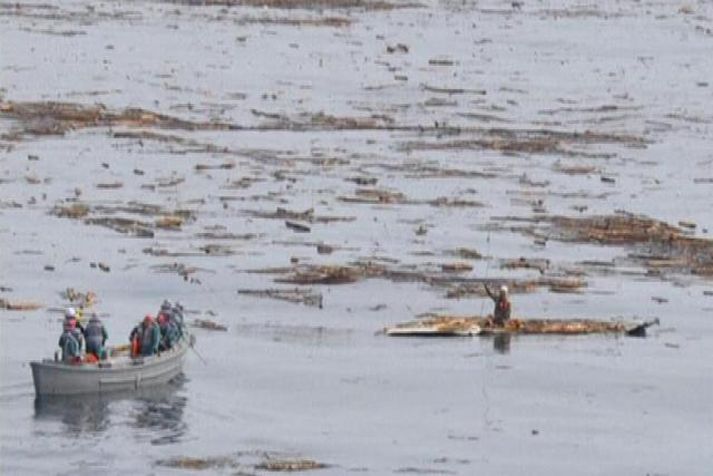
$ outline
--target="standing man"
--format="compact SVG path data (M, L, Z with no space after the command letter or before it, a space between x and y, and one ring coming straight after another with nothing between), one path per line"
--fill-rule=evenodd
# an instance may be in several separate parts
M500 287L500 291L497 295L492 292L486 284L484 284L485 291L494 302L495 306L493 313L493 321L496 326L503 327L510 318L511 314L511 303L508 296L508 288L504 285Z

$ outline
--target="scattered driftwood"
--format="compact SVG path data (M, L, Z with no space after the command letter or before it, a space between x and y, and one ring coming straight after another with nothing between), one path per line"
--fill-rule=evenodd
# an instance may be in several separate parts
M177 215L167 215L156 218L155 222L155 226L158 228L173 230L179 230L185 222L185 218L181 216Z
M154 238L154 233L152 224L132 219L116 217L93 217L83 220L86 224L103 226L123 234L132 235L143 238Z
M147 238L154 237L154 229L173 230L180 230L185 223L195 219L195 212L191 210L181 209L170 210L158 205L149 204L131 201L125 204L114 206L99 205L92 207L87 204L78 202L68 205L57 205L49 212L59 217L75 219L83 219L85 224L102 226L124 234ZM119 214L136 215L144 217L154 216L154 222L121 216L115 216Z
M312 208L300 212L288 210L284 208L278 207L274 212L251 210L245 210L244 213L257 218L270 219L282 219L290 221L304 221L312 224L317 223L346 222L350 222L355 220L355 217L325 216L315 215L315 210Z
M293 458L277 457L265 452L254 454L250 452L239 452L231 457L179 457L156 461L156 465L170 468L196 471L228 469L239 470L238 474L249 474L244 472L247 469L276 472L290 472L307 471L328 468L329 465L305 458ZM244 457L248 461L241 462Z
M298 223L294 221L286 220L285 223L286 227L291 229L296 232L303 233L309 233L311 230L311 228L307 226L300 223Z
M447 254L452 254L461 258L466 259L471 259L478 260L484 258L478 251L466 248L459 248Z
M314 285L318 284L325 285L346 284L355 282L361 279L365 274L355 267L339 266L313 266L300 269L296 269L292 275L287 277L275 279L275 282L305 285L309 284Z
M517 129L491 128L489 129L468 129L467 132L473 137L450 140L440 140L436 142L413 141L404 143L401 148L406 151L429 150L491 150L510 153L543 154L576 157L607 158L613 154L586 152L581 147L596 144L621 144L632 147L645 147L648 141L638 136L594 132L590 131L578 132L559 131L546 129Z
M89 213L90 209L88 205L81 203L74 203L67 206L57 206L52 209L51 213L57 217L66 218L78 219L86 217Z
M473 270L473 266L471 264L462 262L457 262L451 263L441 264L441 269L446 272L468 272Z
M466 317L435 315L431 315L424 319L395 325L384 329L385 333L392 336L426 336L430 335L439 336L483 335L507 333L526 334L544 334L567 335L596 334L624 334L636 336L644 336L646 328L659 323L658 319L648 322L634 321L630 322L620 321L606 321L587 319L526 319L514 318L506 322L504 326L495 325L491 316L470 316Z
M229 458L222 457L212 458L179 457L171 459L157 461L156 464L160 466L197 471L211 469L215 469L227 466L235 466L235 462Z
M321 293L314 292L310 289L305 289L295 288L293 289L275 289L255 290L245 289L237 290L238 294L259 297L269 298L286 301L288 302L321 308L323 307L323 297Z
M286 472L305 471L328 468L328 465L309 459L268 459L256 465L254 469L277 472Z
M435 207L457 207L461 208L472 207L484 207L483 203L477 201L469 200L457 199L453 199L445 197L440 197L433 200L428 201L428 204Z
M402 8L413 8L423 6L417 2L407 1L363 0L201 0L197 2L196 0L172 0L173 3L177 3L189 5L232 6L249 6L262 8L285 9L308 9L310 10L339 9L382 10L390 10Z
M542 275L549 268L550 262L548 259L530 259L523 257L516 259L511 259L502 261L500 267L504 269L533 269L538 270Z
M504 229L529 235L545 242L550 239L578 243L594 243L603 245L626 246L634 249L627 257L646 268L649 274L659 275L667 271L694 274L707 277L713 276L713 240L694 236L678 227L644 216L621 212L614 215L576 217L556 216L538 216L529 218L517 217L493 217L494 220L518 223L514 226L497 224L493 229Z
M195 273L201 271L210 271L205 269L185 265L184 263L177 263L161 264L151 266L151 269L158 273L173 273L177 274L184 279L184 280L193 284L201 284L200 280L191 276Z
M215 322L211 320L203 319L196 319L191 323L191 327L199 328L207 330L222 331L226 331L228 330L226 326Z
M566 241L598 243L608 245L633 245L638 251L628 256L641 264L652 273L660 273L666 270L671 270L713 277L713 240L690 236L679 228L651 218L629 214L577 218L563 217L553 217L548 220L559 234L555 237Z
M238 128L229 124L213 122L194 122L181 119L139 108L132 108L116 111L110 110L102 104L90 105L62 102L24 102L0 101L0 115L20 121L22 125L21 133L36 135L62 135L69 131L78 129L96 127L151 127L169 129L190 130L228 130Z
M503 285L507 285L511 294L529 293L534 292L540 288L548 288L551 292L568 293L577 293L587 286L587 282L576 278L566 278L547 277L543 278L528 280L509 280L497 279L486 281L498 286ZM448 289L445 297L459 299L467 297L488 297L483 285L485 280L479 279L474 281L455 285Z
M32 311L37 310L43 307L43 305L38 303L27 301L16 301L12 302L8 300L0 298L0 309L4 310L15 311Z
M340 196L339 200L344 202L351 203L380 204L402 204L406 202L406 196L399 192L377 189L357 189L354 197Z

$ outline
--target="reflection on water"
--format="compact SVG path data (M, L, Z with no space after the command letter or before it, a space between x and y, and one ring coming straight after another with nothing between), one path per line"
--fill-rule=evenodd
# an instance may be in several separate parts
M103 432L109 427L108 401L104 398L91 396L79 397L53 397L36 397L35 402L35 418L42 420L46 419L59 420L65 424L65 430L68 435L78 435L85 432Z
M158 445L176 443L185 434L187 426L183 420L183 416L187 401L187 397L176 395L174 392L169 395L165 395L158 398L146 398L140 399L142 404L136 407L133 412L132 426L138 429L149 430L152 435L157 434L151 440L151 444Z
M79 436L85 433L103 433L111 427L113 422L124 420L128 415L130 427L148 431L152 436L151 443L156 445L173 443L179 440L186 432L186 425L182 420L187 401L186 397L179 394L185 383L185 378L181 375L168 384L132 392L118 392L105 395L53 396L36 397L35 404L35 420L53 420L62 422L64 426L63 431L70 436Z
M507 333L503 333L497 334L493 337L493 347L495 352L502 354L508 354L510 351L511 338L512 338L511 334Z

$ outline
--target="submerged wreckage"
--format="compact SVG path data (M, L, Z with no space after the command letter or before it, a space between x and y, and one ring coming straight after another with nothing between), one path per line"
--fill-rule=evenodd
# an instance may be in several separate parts
M633 336L642 337L646 335L646 329L655 324L659 324L659 320L655 319L651 321L605 321L586 319L524 319L514 318L509 320L502 326L496 326L491 317L475 316L461 317L455 316L431 315L424 319L399 324L385 328L384 333L389 336L461 336L515 334L564 335L601 334L622 334Z

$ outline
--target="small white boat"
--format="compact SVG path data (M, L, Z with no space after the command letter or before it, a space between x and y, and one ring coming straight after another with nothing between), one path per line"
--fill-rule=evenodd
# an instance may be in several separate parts
M95 363L67 363L50 359L31 362L34 385L37 396L58 395L94 394L133 390L167 383L182 372L183 360L188 349L193 344L193 336L189 340L186 336L178 341L170 350L151 356L132 358L127 351L113 352L109 359Z

